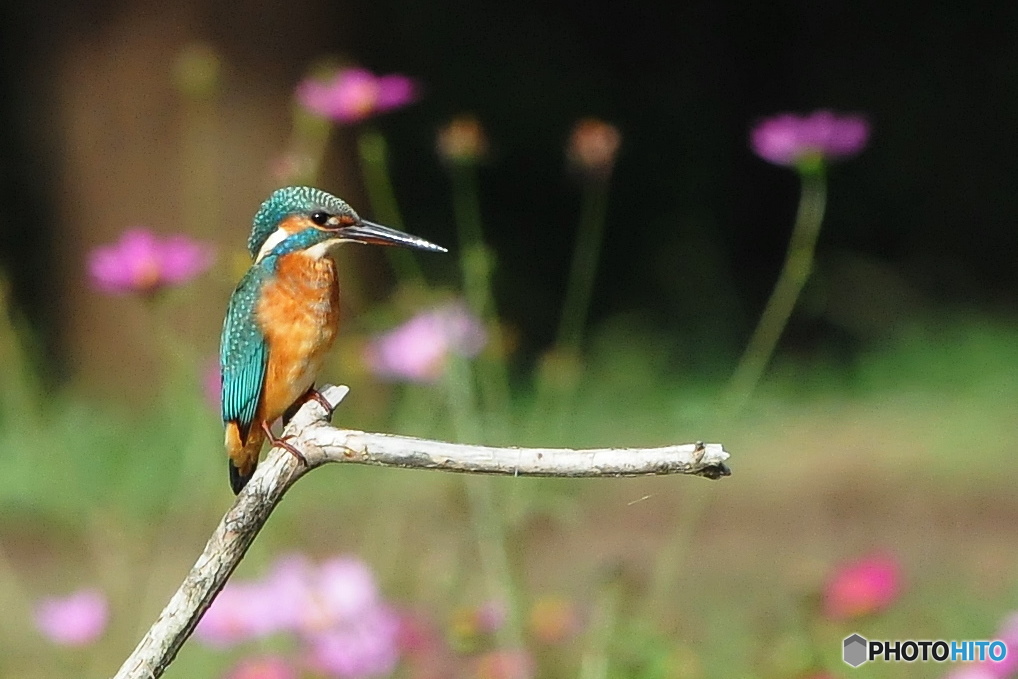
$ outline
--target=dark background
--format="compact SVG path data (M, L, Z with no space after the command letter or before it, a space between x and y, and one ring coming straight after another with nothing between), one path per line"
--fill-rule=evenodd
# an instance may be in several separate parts
M455 114L472 111L485 124L494 152L482 172L483 210L489 239L498 254L497 293L505 318L520 328L524 352L540 351L554 333L579 209L578 189L565 168L562 148L572 125L580 116L599 116L619 126L624 138L613 181L608 229L591 322L624 313L669 334L692 360L732 359L755 322L782 262L799 190L795 173L760 161L747 148L747 132L756 119L775 113L825 108L866 114L872 124L871 146L860 156L833 167L816 273L786 340L790 347L852 350L876 339L900 317L956 306L1010 315L1018 289L1014 158L1018 115L1018 8L1012 3L653 3L559 2L471 3L467 2L264 3L184 2L181 38L206 40L220 49L236 83L261 77L283 102L312 61L330 53L354 60L377 72L403 72L421 80L426 90L421 102L378 122L389 137L394 177L407 227L446 243L454 239L446 174L434 158L433 131ZM58 320L70 301L53 273L77 246L67 242L63 189L75 179L62 167L58 85L50 77L66 44L101 34L117 17L159 14L159 4L42 2L4 5L0 92L0 263L14 281L17 299L57 357L73 342ZM240 207L230 222L249 223Z

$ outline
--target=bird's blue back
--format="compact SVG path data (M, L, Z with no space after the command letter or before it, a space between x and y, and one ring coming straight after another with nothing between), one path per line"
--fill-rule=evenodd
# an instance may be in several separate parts
M268 345L257 320L257 308L263 287L271 278L274 272L276 257L267 257L260 262L252 266L240 282L231 298L225 319L220 348L220 359L222 374L222 422L237 422L242 436L246 436L254 419L263 387L268 359Z

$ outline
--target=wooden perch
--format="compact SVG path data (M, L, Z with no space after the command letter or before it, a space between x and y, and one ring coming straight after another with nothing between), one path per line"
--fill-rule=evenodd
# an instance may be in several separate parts
M338 429L327 424L331 414L317 401L311 398L296 414L284 432L290 443L305 454L308 465L303 465L294 455L280 448L273 448L217 527L194 566L153 625L117 673L115 679L156 679L162 675L238 564L280 499L293 483L310 470L332 461L380 466L491 474L557 477L606 477L673 474L690 474L715 479L731 474L725 462L729 456L720 444L697 443L646 449L589 449L585 450L487 447ZM349 391L346 386L326 386L321 393L335 408Z

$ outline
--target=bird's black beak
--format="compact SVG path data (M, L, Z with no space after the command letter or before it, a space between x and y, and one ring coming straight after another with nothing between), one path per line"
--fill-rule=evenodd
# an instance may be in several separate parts
M357 224L338 228L337 233L342 239L367 244L398 246L433 252L447 252L447 249L418 237L378 224L363 220Z

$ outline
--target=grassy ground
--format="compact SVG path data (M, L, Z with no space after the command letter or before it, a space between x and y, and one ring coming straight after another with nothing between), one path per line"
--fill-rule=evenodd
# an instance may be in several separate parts
M693 383L659 365L652 349L596 352L571 420L519 432L522 439L569 445L657 444L698 439L723 442L732 454L733 477L716 482L692 478L589 480L492 479L488 485L505 534L519 618L541 597L563 597L580 611L581 627L571 638L553 645L530 644L541 677L790 677L828 666L837 676L853 674L840 660L840 640L854 630L872 638L989 638L1004 615L1018 607L1018 567L1014 405L1018 400L1018 327L999 323L925 323L846 366L780 361L747 410L733 417L715 409L716 388ZM0 675L18 677L110 676L188 569L230 500L216 414L189 383L167 387L163 400L141 417L73 393L48 396L45 404L12 381L4 385L0 449ZM433 473L339 467L320 470L298 484L262 533L237 575L257 575L281 552L359 555L377 572L387 598L446 625L459 607L479 605L488 596L490 579L478 564L477 532L473 531L467 478ZM838 562L877 551L893 554L903 563L906 585L902 598L883 614L845 624L817 616L817 591ZM111 628L94 648L56 651L27 624L35 599L94 584L111 596ZM438 401L424 392L406 394L387 418L399 433L451 436ZM217 676L235 656L191 643L166 676ZM944 666L871 666L854 672L868 676L942 676ZM336 420L356 427L380 421L352 422L357 406Z

